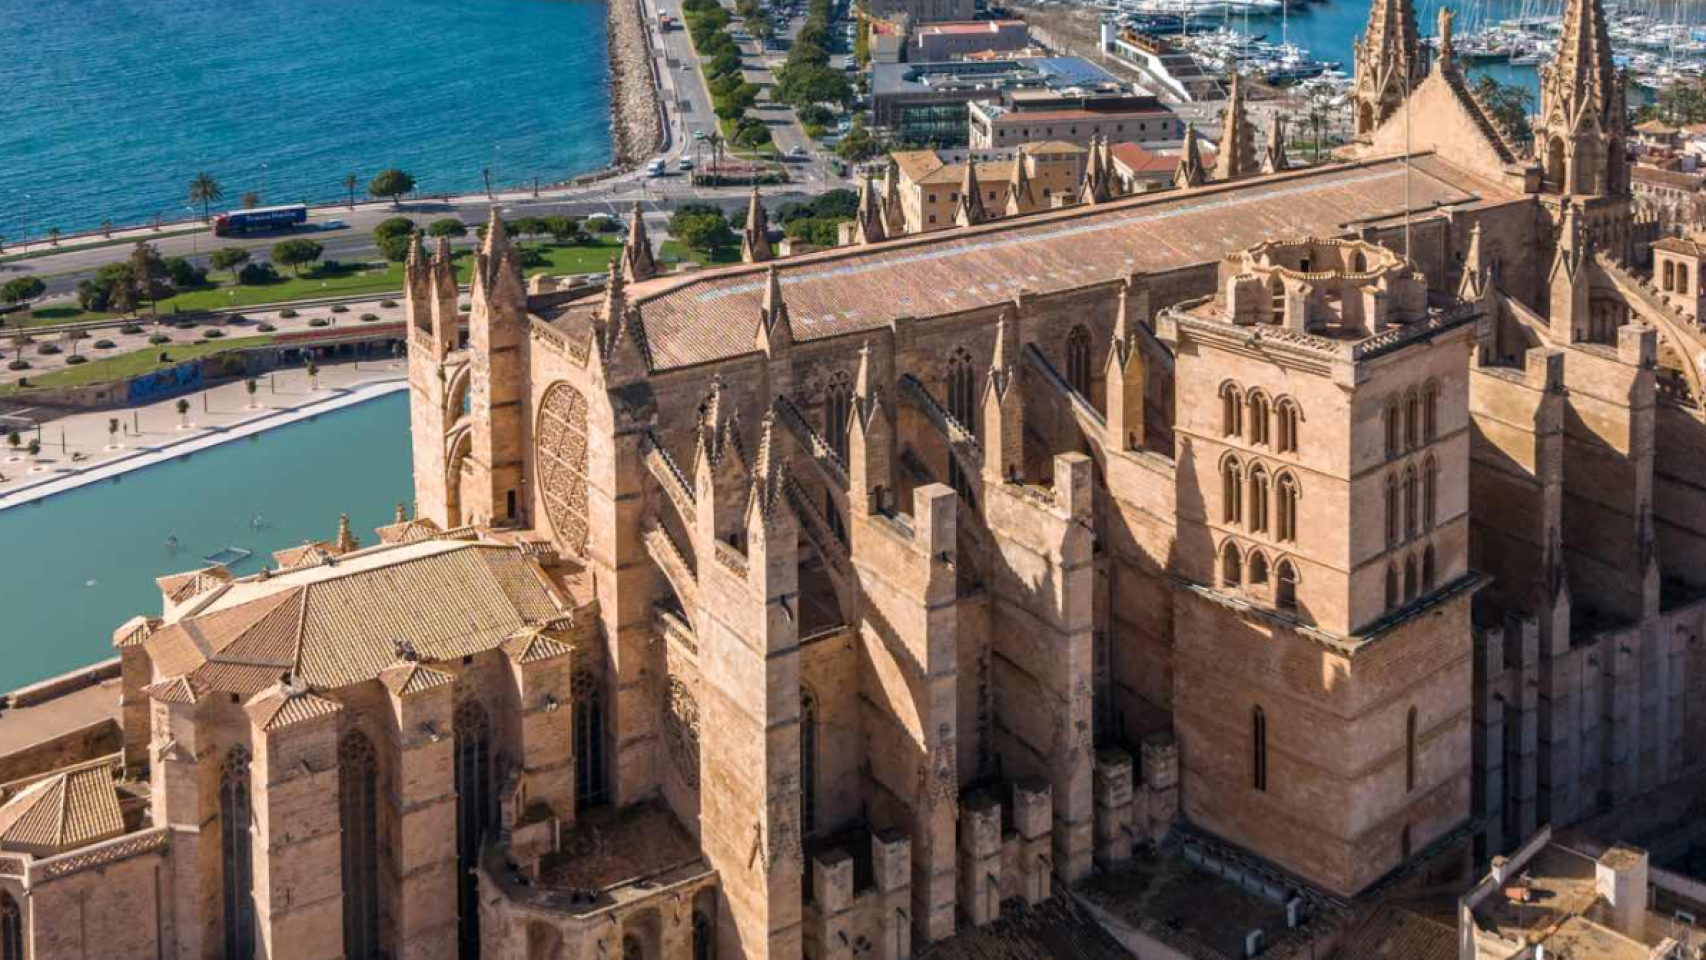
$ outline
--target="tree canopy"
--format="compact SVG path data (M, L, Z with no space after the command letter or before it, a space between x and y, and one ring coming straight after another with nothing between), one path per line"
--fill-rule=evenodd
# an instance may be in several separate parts
M42 280L34 276L20 276L7 281L0 289L0 300L10 304L17 304L38 298L46 292L46 286Z
M382 171L374 177L368 186L368 193L376 198L389 199L396 205L404 195L412 192L416 185L413 177L401 169L389 168Z
M304 239L288 239L275 244L272 249L271 256L274 262L290 267L299 277L301 266L318 260L323 253L323 246L315 241Z

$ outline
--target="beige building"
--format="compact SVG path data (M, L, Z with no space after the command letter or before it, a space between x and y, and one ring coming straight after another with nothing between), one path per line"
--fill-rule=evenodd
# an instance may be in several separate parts
M1016 90L1003 93L999 100L975 100L968 105L970 129L969 143L972 150L1009 149L1038 142L1065 142L1087 148L1095 141L1154 143L1180 140L1184 127L1173 111L1152 95L1121 92L1081 92L1046 90Z
M161 579L161 608L121 626L114 743L61 729L0 760L0 960L80 958L902 960L912 957L1330 957L1403 889L1469 889L1470 868L1539 831L1643 805L1706 771L1706 382L1706 337L1690 315L1701 259L1633 219L1599 0L1570 0L1560 60L1545 76L1539 157L1518 153L1467 93L1446 34L1439 62L1394 105L1367 91L1357 108L1383 116L1336 163L1264 174L1240 109L1211 172L1190 133L1172 191L1119 197L1104 144L1087 159L1071 206L992 218L1000 184L1018 181L966 166L953 228L907 234L895 201L868 180L851 245L784 259L752 243L747 264L663 275L638 218L603 290L522 282L518 256L495 221L477 258L465 323L448 250L411 252L406 275L416 517L400 517L364 549L347 528L241 579L216 566ZM1414 19L1405 0L1381 0L1374 17ZM1609 910L1633 904L1614 875Z
M1064 141L1031 144L1006 156L982 159L977 151L957 159L936 150L894 152L884 181L894 180L893 196L898 203L897 233L921 233L954 227L966 185L969 165L985 210L994 216L1004 215L1020 163L1032 197L1022 212L1053 208L1056 196L1074 202L1085 165L1087 150Z

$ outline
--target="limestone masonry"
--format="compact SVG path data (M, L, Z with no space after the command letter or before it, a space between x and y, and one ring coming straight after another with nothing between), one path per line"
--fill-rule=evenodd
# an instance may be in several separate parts
M1527 956L1501 856L1541 832L1651 808L1706 771L1706 335L1700 326L1706 246L1631 215L1623 78L1612 69L1599 0L1569 0L1559 58L1545 71L1535 156L1518 149L1469 89L1449 40L1426 62L1408 0L1376 0L1357 65L1357 142L1329 165L1293 170L1259 143L1236 96L1212 161L1188 141L1173 189L1122 197L1107 142L1066 150L1073 184L1028 152L1004 167L901 157L884 185L868 182L846 247L779 259L755 194L738 266L665 275L636 210L626 249L602 288L522 280L519 256L495 219L478 254L467 316L447 250L410 252L406 292L416 505L366 544L347 525L246 578L216 567L161 579L162 609L120 626L122 751L105 756L87 731L46 731L27 761L0 764L0 958L790 960L1022 957L1460 956L1449 911L1441 952L1389 952L1404 890L1480 890L1463 917L1466 956ZM1601 868L1619 938L1640 937L1646 854L1561 852L1534 860L1568 879ZM1586 943L1600 901L1576 883L1553 943ZM919 206L937 179L952 205Z

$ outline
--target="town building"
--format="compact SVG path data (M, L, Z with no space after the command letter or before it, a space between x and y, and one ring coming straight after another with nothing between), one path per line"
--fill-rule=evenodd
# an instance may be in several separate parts
M904 17L914 25L941 22L961 22L974 20L976 13L975 0L872 0L865 11L867 15L886 20L893 20Z
M1372 30L1358 74L1409 79L1358 89L1363 136L1334 162L1299 170L1268 162L1235 95L1211 162L1188 129L1171 190L1120 197L1106 140L1087 152L1074 204L995 216L977 163L966 163L952 230L895 230L899 176L865 183L850 245L787 258L748 242L749 263L665 274L638 219L602 287L521 284L520 256L495 218L474 261L466 320L449 247L411 250L405 275L415 501L364 548L347 526L247 577L214 566L160 579L161 605L119 627L114 742L63 728L0 760L0 960L114 957L450 960L800 960L1079 956L1320 957L1348 947L1405 892L1470 889L1479 867L1541 832L1648 808L1678 790L1694 823L1706 754L1706 346L1696 296L1706 248L1665 243L1632 211L1620 77L1611 70L1600 0L1569 0L1531 157L1509 142L1466 87L1445 17L1433 66L1411 74L1408 0L1376 0ZM1541 946L1653 945L1638 851L1590 853L1596 895L1557 884ZM1484 898L1458 931L1517 942ZM1535 854L1530 881L1589 870Z
M896 180L895 196L898 201L898 233L918 233L953 228L966 181L968 164L976 166L974 179L983 193L983 207L994 216L1004 215L1016 183L1020 186L1019 212L1027 213L1059 205L1055 198L1074 203L1085 166L1087 150L1067 142L1041 142L1010 151L900 151L892 153L888 176Z
M974 100L969 105L969 147L974 150L1003 149L1037 141L1062 141L1088 147L1095 138L1105 137L1111 142L1157 143L1181 140L1183 125L1174 112L1153 95L1114 88L1092 91L1075 88L1064 90L1018 90L1003 92L998 99Z
M1030 57L1021 59L982 59L927 63L873 63L871 70L871 122L898 140L941 147L965 147L969 141L968 104L975 100L992 100L1009 91L1055 91L1118 85L1114 78L1085 60L1069 57Z
M925 24L915 27L907 47L907 59L914 62L931 63L954 60L981 53L1009 53L1026 49L1032 44L1025 21L1009 19Z

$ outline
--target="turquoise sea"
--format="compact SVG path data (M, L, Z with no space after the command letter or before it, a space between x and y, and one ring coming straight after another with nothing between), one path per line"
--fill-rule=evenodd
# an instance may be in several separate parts
M340 199L347 173L366 180L385 166L411 171L424 193L458 192L479 188L486 167L500 185L566 178L603 167L610 159L605 6L596 0L279 0L229 3L215 0L0 0L0 237L94 228L107 219L120 224L184 218L188 182L199 171L211 172L225 188L224 206L236 207L241 193L257 190L266 204Z
M395 503L412 497L411 458L406 391L305 420L0 513L0 693L112 656L112 630L135 614L160 615L161 599L154 577L204 567L203 556L233 545L254 555L232 569L239 575L256 572L273 551L335 534L340 513L347 513L364 546L375 542L373 528L391 521Z

